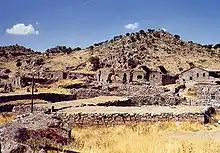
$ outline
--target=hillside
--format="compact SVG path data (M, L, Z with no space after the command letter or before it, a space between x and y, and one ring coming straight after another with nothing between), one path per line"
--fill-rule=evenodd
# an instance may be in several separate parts
M147 31L141 30L139 32L117 36L110 40L95 44L85 49L82 49L78 47L74 49L63 46L59 46L46 50L45 53L38 53L24 47L15 45L16 46L10 46L0 47L0 53L10 55L0 59L0 68L7 68L13 71L28 71L36 68L39 70L43 70L47 69L52 70L64 70L68 67L72 67L76 69L82 69L82 71L91 71L91 67L86 63L92 55L99 57L100 67L130 68L132 68L138 65L145 65L151 68L162 65L169 71L174 73L178 73L190 67L190 65L194 65L199 66L216 69L220 69L220 51L217 44L214 48L210 45L203 45L187 41L181 40L181 37L177 35L173 35L168 32L161 30L157 30L148 29Z
M180 36L171 34L167 32L163 31L155 31L149 29L148 32L142 30L134 34L126 34L126 36L118 36L108 42L102 43L93 49L94 54L100 56L105 66L124 67L132 67L133 65L140 64L146 65L152 68L157 66L162 65L170 71L173 72L179 72L190 67L190 64L195 64L193 65L214 68L220 68L220 62L219 58L220 54L219 49L215 49L207 45L202 46L202 45L195 43L191 41L187 42L180 39Z

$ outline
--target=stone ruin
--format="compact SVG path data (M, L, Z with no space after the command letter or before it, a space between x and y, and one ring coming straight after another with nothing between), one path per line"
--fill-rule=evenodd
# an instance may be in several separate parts
M156 70L152 70L150 69L145 66L140 66L139 68L133 69L119 69L109 68L99 69L96 74L97 82L103 84L109 84L116 83L127 84L131 83L136 84L145 84L149 83L152 85L160 85L175 84L177 79L178 79L178 76L169 74L165 69L165 68L161 66Z
M13 89L11 84L10 83L6 83L4 86L3 92L6 93L14 92L13 91Z
M128 85L130 84L125 85L121 84L116 84L118 85L107 85L105 89L101 87L97 88L96 89L92 87L85 89L84 88L76 89L72 90L72 94L76 94L77 99L94 98L94 97L103 96L119 96L128 97L131 101L132 104L136 106L149 105L161 105L165 106L174 105L178 105L184 103L185 99L178 96L178 93L175 93L165 88L152 86L148 85Z

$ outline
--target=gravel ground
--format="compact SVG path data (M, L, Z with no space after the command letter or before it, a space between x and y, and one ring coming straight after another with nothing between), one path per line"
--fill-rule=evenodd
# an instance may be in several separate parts
M110 102L113 101L111 102L117 101L121 101L128 100L127 98L115 96L102 96L93 98L86 99L82 99L70 101L63 102L51 103L46 104L42 105L39 106L43 106L46 107L51 108L53 105L55 109L59 109L69 107L74 107L79 106L83 104L93 104L104 103L110 101Z

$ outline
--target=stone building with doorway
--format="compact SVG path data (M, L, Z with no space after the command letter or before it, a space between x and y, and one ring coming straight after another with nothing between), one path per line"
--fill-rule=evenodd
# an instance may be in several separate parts
M132 83L144 84L149 83L152 85L165 85L175 83L177 76L166 73L158 67L158 70L151 70L145 66L141 66L141 67L134 69L117 69L109 68L99 69L96 74L97 82L106 84L115 83L127 84Z
M186 70L179 74L179 78L178 82L181 84L187 84L204 83L214 83L218 84L220 81L220 70L210 70L202 68L196 67L192 68L191 68L187 70Z
M160 69L158 70L152 70L149 75L149 81L151 85L163 86L166 85L171 84L175 84L177 79L178 79L178 76L173 74L166 73L160 70Z

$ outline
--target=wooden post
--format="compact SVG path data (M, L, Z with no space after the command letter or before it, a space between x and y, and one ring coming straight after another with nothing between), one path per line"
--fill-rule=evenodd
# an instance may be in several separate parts
M33 113L33 106L34 92L34 75L33 73L32 80L32 89L31 102L31 113Z
M52 114L54 111L54 106L52 106L51 111Z

